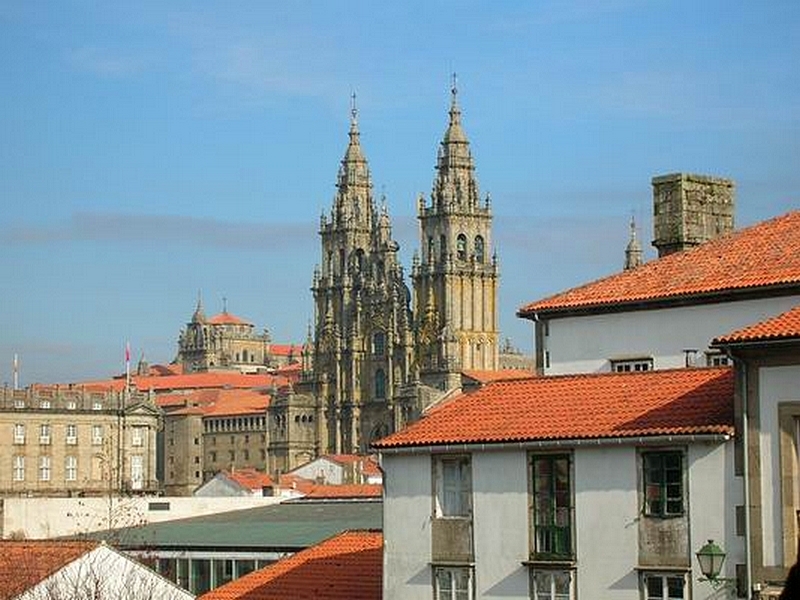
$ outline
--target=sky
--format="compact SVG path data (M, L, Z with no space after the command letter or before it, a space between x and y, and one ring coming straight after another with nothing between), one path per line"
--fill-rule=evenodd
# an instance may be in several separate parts
M417 241L416 196L431 191L437 149L446 128L452 73L457 73L458 94L482 195L492 195L495 246L501 267L499 328L521 351L532 351L532 326L514 315L520 305L621 270L631 216L652 259L652 176L686 171L732 178L737 186L737 226L744 226L800 208L800 2L570 0L526 2L345 2L149 2L20 2L0 0L0 344L0 382L11 382L13 354L19 355L20 385L102 378L124 371L124 344L153 364L169 362L176 354L178 334L192 315L199 293L209 316L224 308L268 330L277 343L303 342L312 315L311 277L320 256L319 217L331 208L338 166L346 147L351 94L356 93L362 145L370 166L377 199L384 193L407 273Z

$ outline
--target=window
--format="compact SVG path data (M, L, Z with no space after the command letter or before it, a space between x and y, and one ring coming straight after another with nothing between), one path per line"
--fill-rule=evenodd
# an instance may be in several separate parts
M382 356L385 352L385 332L379 331L373 334L373 354Z
M102 403L98 401L94 401L92 407L92 409L97 411L102 410Z
M457 237L457 259L460 261L465 261L467 258L467 242L465 234L459 234Z
M469 458L465 457L455 457L451 458L443 458L436 460L436 517L469 517L471 513L471 470Z
M642 454L643 462L644 502L644 514L649 516L662 517L678 516L683 514L683 466L682 453L678 451L663 451L661 452L647 452Z
M475 260L479 263L483 263L485 259L485 247L484 240L482 236L479 235L475 237Z
M532 600L571 600L573 597L573 579L571 571L559 570L540 570L536 569L531 571L530 587Z
M92 426L92 445L102 445L103 441L103 426L96 424Z
M74 424L68 424L66 427L66 445L77 445L77 426Z
M729 365L730 361L729 357L725 354L719 351L712 351L706 351L706 365L710 367L723 366Z
M40 445L49 445L51 441L50 426L49 424L40 424L40 437L39 441Z
M435 600L470 600L473 598L472 581L472 571L470 567L434 567L434 583L435 589L434 594Z
M39 463L39 477L40 481L49 481L51 473L51 460L49 456L41 456Z
M618 360L611 360L611 367L613 372L644 372L653 370L653 359L648 357L648 358Z
M25 456L19 455L15 455L13 461L13 481L25 481Z
M144 428L139 426L134 426L131 431L131 442L132 446L143 446L143 441L144 434L143 432Z
M75 400L70 400L66 402L66 409L69 410L74 410L77 408L77 404Z
M15 398L14 401L14 408L17 409L24 409L25 407L25 403L23 399Z
M447 241L446 236L442 234L440 237L440 261L447 261Z
M131 455L130 465L131 471L131 490L139 490L143 488L144 475L143 468L143 459L142 455Z
M73 482L77 480L77 458L74 456L67 456L65 460L65 480L69 482Z
M51 408L51 404L50 400L46 400L44 399L40 401L40 408L43 409L49 409Z
M569 455L538 455L532 457L531 464L532 510L532 520L533 528L532 537L533 553L540 557L572 557L572 517L570 469Z
M217 460L217 453L214 451L213 450L210 454L211 463L212 462L216 462Z
M386 375L384 369L377 369L375 373L375 397L378 399L386 399Z
M14 425L14 444L25 444L25 425L19 423Z
M686 598L685 589L686 585L684 573L645 573L642 577L642 584L645 600L682 600Z

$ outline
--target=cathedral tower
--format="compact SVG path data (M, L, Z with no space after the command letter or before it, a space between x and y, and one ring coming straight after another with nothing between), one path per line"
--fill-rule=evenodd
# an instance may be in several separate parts
M461 124L461 113L457 100L457 90L454 79L448 125L438 154L435 177L429 205L421 195L418 201L421 255L415 255L412 270L414 291L417 343L416 358L421 379L426 383L444 390L458 384L458 372L465 369L493 370L498 368L497 290L499 272L496 256L491 255L492 214L489 197L481 201L469 143Z
M397 388L408 381L412 356L413 340L409 293L397 255L400 246L392 239L391 225L385 202L379 207L375 205L369 168L361 147L356 108L352 106L348 148L339 168L336 193L330 215L321 217L320 232L322 249L321 268L315 270L312 289L315 306L314 338L304 368L304 383L297 391L307 389L317 400L319 451L333 453L366 451L370 442L397 429L394 399Z

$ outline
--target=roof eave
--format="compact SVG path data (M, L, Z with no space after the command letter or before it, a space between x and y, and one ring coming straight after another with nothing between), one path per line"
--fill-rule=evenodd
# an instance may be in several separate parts
M650 435L585 438L572 438L528 440L512 442L475 442L390 446L386 447L378 445L373 446L382 454L421 454L464 453L506 450L556 449L560 448L635 445L661 445L679 443L724 443L733 437L734 426L732 425L720 425L720 429L728 429L728 432L683 433Z
M794 294L800 294L800 281L770 285L742 288L731 288L701 293L679 294L655 298L625 301L593 303L577 306L563 306L520 308L515 315L524 319L536 321L542 318L551 319L591 315L667 308L733 301L742 301L756 298L782 296Z

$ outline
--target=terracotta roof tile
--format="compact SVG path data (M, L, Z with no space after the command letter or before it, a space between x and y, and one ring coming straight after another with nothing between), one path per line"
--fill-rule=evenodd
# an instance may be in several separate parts
M641 373L613 373L536 377L490 383L472 393L462 395L432 412L408 427L375 443L377 449L409 446L612 438L643 436L717 433L733 435L733 374L729 367L721 368L664 370Z
M360 530L345 532L209 592L199 600L283 600L290 598L297 600L380 600L382 592L382 537L381 532Z
M380 498L382 495L382 485L378 484L316 484L306 493L305 498L316 499L333 499L356 498Z
M343 465L353 464L360 467L360 472L366 475L380 475L380 470L377 462L374 456L368 456L356 454L326 454L319 457L328 459Z
M253 324L241 318L227 312L223 312L209 318L207 321L208 324L217 325L223 325L227 324L236 325L251 325Z
M287 344L277 344L271 343L269 346L269 350L271 354L279 356L293 356L299 359L302 349L301 345Z
M745 342L772 341L794 339L800 338L800 305L788 311L773 317L717 338L712 343L716 345L721 345Z
M619 273L523 306L518 311L518 316L532 318L534 314L554 314L634 303L647 302L790 285L796 287L800 284L800 211L795 211L708 242L697 247L648 262L637 268Z
M265 473L251 468L245 468L230 472L223 472L227 477L241 486L246 489L253 490L258 490L273 485L273 481L271 477Z
M10 541L2 540L0 544L0 600L10 600L98 546L98 542L74 541Z
M504 369L500 370L463 370L462 375L481 383L488 383L494 381L513 379L520 379L518 378L534 375L530 372L516 369Z
M156 404L165 410L169 415L186 414L201 414L205 416L229 416L264 413L269 405L271 398L264 390L244 389L227 389L213 388L194 390L186 393L164 394L156 396Z

